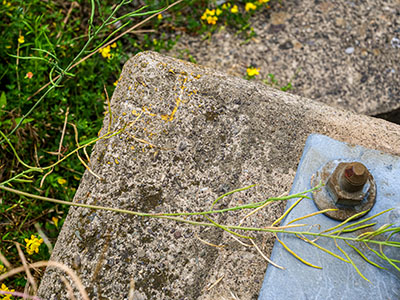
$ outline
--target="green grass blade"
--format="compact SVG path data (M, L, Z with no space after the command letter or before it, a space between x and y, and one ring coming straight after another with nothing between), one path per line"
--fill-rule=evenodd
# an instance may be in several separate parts
M386 271L386 268L382 267L376 263L371 261L372 260L370 260L356 247L352 245L346 241L345 242L346 244L353 249L366 261L372 265L376 267L381 269L385 269Z

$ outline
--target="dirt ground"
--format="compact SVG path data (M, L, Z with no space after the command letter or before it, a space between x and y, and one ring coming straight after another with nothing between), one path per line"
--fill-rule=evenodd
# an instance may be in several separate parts
M267 78L269 74L274 74L276 79L283 85L291 81L293 89L289 92L362 114L373 115L386 113L400 108L400 0L387 1L379 0L357 1L329 1L309 0L295 1L271 2L271 9L262 11L253 17L252 25L257 35L247 43L228 28L222 29L210 39L203 40L199 37L184 35L169 55L185 59L189 52L198 63L243 78L249 65L260 68L259 80Z

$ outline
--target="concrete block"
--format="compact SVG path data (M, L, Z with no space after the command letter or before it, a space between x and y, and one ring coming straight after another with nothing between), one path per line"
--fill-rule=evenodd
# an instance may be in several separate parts
M144 52L130 59L125 65L111 102L112 120L107 115L101 134L128 126L118 135L98 141L92 153L90 167L95 176L86 171L73 201L143 212L190 212L208 210L215 199L228 191L257 183L256 187L224 198L216 207L223 208L263 200L290 190L307 136L312 133L321 133L341 141L400 155L400 127L385 121L336 109L314 101L278 91L261 84L226 75L210 69L150 52ZM228 234L219 229L208 227L198 227L169 220L154 219L85 208L71 208L51 258L72 268L82 280L91 299L231 299L233 294L240 299L256 299L261 287L267 264L254 248L241 245ZM67 292L60 278L61 272L48 268L41 283L39 294L43 299L67 299ZM269 226L283 211L285 203L275 202L261 212L247 219L244 226ZM274 240L271 234L251 234L265 255L270 255ZM237 224L245 212L233 212L212 217L221 224ZM226 246L218 249L199 240ZM210 289L211 285L221 278L220 282ZM201 216L193 220L206 221Z

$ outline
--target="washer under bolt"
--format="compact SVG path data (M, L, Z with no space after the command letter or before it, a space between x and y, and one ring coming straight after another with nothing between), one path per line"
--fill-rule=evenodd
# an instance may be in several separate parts
M330 162L314 175L312 181L312 186L316 186L321 179L327 186L314 193L314 201L320 210L331 208L338 208L338 211L324 213L328 216L338 220L344 220L360 212L370 209L374 205L376 196L376 188L374 180L367 168L361 162Z

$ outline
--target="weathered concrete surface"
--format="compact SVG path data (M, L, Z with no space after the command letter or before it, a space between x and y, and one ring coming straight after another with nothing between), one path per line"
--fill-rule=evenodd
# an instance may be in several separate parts
M147 212L178 212L207 210L214 199L226 191L256 183L256 188L225 198L218 206L223 207L258 201L281 194L290 189L306 138L311 133L321 133L336 139L400 155L400 127L385 121L336 109L317 102L271 89L264 85L225 75L206 68L148 52L140 54L128 61L124 67L121 78L112 98L113 119L111 129L116 130L133 121L142 113L138 121L119 135L98 142L91 157L91 169L102 181L86 171L74 201ZM52 259L66 264L75 270L87 288L91 299L128 299L130 284L134 283L134 299L232 299L234 295L240 299L256 299L261 286L267 264L254 248L243 246L220 230L176 223L172 221L142 218L102 211L72 207L54 250ZM66 293L57 273L49 269L43 278L39 295L44 299L65 299ZM249 226L269 226L282 212L284 203L274 203L244 223ZM272 235L254 235L261 250L269 256L273 243ZM224 224L237 224L244 213L232 213L213 219ZM210 243L227 245L221 249L209 246L197 239L196 235ZM104 120L103 135L109 126L109 117ZM223 276L222 280L209 291L210 285Z
M200 64L241 77L246 74L246 68L251 65L261 69L259 78L265 79L270 72L284 85L291 80L294 88L291 93L322 102L337 107L363 114L374 115L400 108L400 0L389 0L345 1L340 0L296 0L292 1L271 1L271 9L257 14L250 20L257 36L246 42L229 29L221 30L209 39L184 35L170 55L184 56L187 50Z

